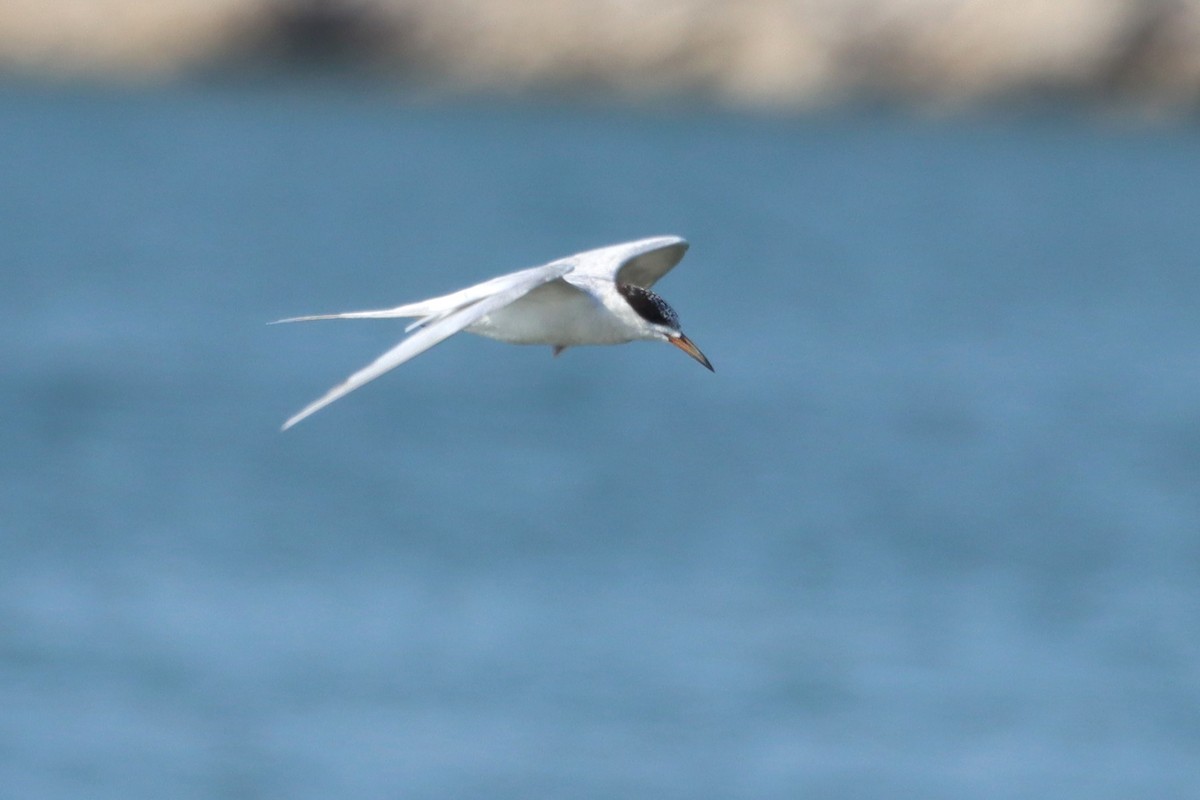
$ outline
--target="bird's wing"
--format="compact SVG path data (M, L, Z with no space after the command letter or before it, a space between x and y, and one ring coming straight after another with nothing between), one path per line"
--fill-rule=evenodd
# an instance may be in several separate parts
M469 326L488 314L513 302L538 287L562 277L575 267L572 261L564 259L546 265L509 274L434 300L439 301L455 297L460 298L457 306L446 303L443 310L431 309L428 318L420 329L286 421L281 429L286 430L317 411L390 370L402 364ZM382 317L386 312L351 312ZM392 316L412 316L408 314L392 314Z
M277 324L318 320L351 319L419 318L406 328L406 332L419 328L479 301L523 282L527 279L536 279L543 275L547 269L569 263L571 259L562 259L551 263L499 276L452 293L387 309L358 311L302 316L277 320L268 324Z
M576 272L649 289L681 260L689 244L679 236L661 236L611 246L578 254L572 257L580 263Z

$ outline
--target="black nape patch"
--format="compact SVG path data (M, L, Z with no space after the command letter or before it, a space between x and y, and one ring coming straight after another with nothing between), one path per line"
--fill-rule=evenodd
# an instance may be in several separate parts
M674 311L661 297L649 290L635 285L618 283L616 288L637 314L650 323L663 325L676 330L680 329L678 317Z

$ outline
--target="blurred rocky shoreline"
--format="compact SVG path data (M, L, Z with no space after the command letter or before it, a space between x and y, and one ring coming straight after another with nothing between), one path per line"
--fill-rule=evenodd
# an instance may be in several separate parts
M6 0L0 4L0 75L96 80L156 80L217 72L316 66L367 71L414 83L469 90L579 89L648 96L683 94L748 105L795 107L862 99L954 105L1043 96L1168 109L1194 109L1200 99L1200 0L395 0Z

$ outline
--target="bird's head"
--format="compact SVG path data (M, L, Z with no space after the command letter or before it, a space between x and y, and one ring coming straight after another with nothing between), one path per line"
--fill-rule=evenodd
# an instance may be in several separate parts
M617 290L646 326L649 338L665 341L677 347L711 371L715 371L707 358L681 331L678 315L663 298L648 289L631 284L617 283Z

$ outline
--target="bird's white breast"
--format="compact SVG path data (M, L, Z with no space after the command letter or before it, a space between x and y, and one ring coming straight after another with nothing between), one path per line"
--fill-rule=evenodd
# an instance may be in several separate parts
M615 310L603 300L602 293L583 288L553 287L548 285L535 290L507 306L492 312L467 328L468 332L514 344L529 344L571 346L590 344L615 344L628 342L641 337L641 331L627 320L620 307Z

